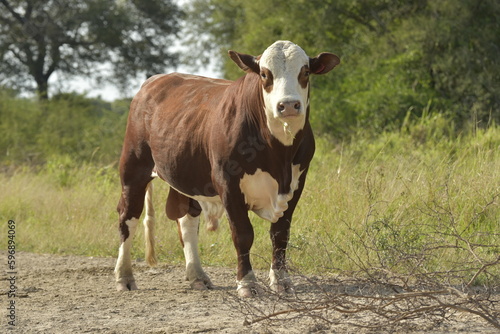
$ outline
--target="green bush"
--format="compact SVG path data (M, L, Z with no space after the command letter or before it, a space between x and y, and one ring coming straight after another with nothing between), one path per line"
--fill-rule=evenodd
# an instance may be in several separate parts
M63 94L56 96L50 101L37 102L29 99L18 98L4 91L0 95L0 116L2 120L0 127L2 134L0 141L0 164L4 166L11 166L21 164L40 165L54 159L53 164L57 164L61 159L65 161L70 160L76 164L86 161L93 161L104 164L116 162L119 157L126 121L129 101L123 100L111 103L96 99L91 99L75 94Z
M227 49L258 55L273 42L280 39L290 40L298 44L311 56L324 51L336 53L342 62L332 73L312 78L311 119L316 131L344 139L361 130L375 135L384 131L399 129L408 113L419 117L427 113L443 113L459 132L471 127L486 127L500 120L500 61L498 46L500 42L500 2L493 0L476 1L472 0L409 1L393 0L321 0L299 1L267 0L239 1L236 6L233 0L195 0L190 17L193 51L201 50L195 57L220 57L222 70L226 77L233 79L243 74L227 56ZM208 33L208 40L199 38L200 33ZM207 19L198 20L201 15Z

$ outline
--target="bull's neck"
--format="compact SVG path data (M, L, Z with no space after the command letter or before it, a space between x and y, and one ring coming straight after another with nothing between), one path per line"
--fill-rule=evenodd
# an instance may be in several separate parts
M246 117L250 124L260 131L261 137L265 139L268 144L271 144L271 138L275 139L284 146L289 147L293 146L296 141L297 134L302 130L307 122L308 112L300 116L284 118L276 118L270 113L266 112L262 88L260 84L260 77L254 73L248 73L244 78L242 84L242 97L243 95L241 110L244 110Z
M296 141L297 134L302 130L305 125L306 121L306 115L290 118L267 118L267 126L272 136L278 140L281 144L288 147L293 145Z

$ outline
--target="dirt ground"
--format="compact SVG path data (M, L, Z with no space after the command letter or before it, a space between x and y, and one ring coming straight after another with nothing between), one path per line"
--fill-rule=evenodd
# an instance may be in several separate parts
M135 275L140 290L131 292L117 292L114 287L113 274L115 258L94 258L75 256L44 255L18 252L16 256L18 269L16 279L17 292L15 299L16 327L7 326L7 314L9 277L3 271L0 277L2 289L1 296L1 328L8 329L13 333L231 333L360 333L371 332L365 329L344 325L329 325L310 317L271 323L261 322L251 325L245 325L246 315L242 311L235 290L235 270L224 268L205 268L217 288L209 291L192 291L184 278L184 269L179 266L161 265L151 269L143 262L135 262ZM404 333L496 333L498 332L478 317L467 314L457 314L431 330L425 322L420 326L413 324L411 328L390 331ZM249 303L266 310L270 299L253 298ZM296 295L311 293L298 285ZM369 323L370 319L359 318L357 321ZM389 333L389 331L376 330L370 333ZM260 279L265 279L265 273L257 273Z

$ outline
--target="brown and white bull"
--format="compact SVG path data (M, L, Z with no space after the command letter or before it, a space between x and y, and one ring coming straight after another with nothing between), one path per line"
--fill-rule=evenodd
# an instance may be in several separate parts
M238 259L237 282L239 295L245 297L255 294L256 282L250 260L250 251L254 238L253 228L248 216L248 209L270 222L270 235L273 247L272 262L269 276L271 288L278 291L291 291L292 285L287 273L286 252L292 215L303 190L307 171L315 149L314 139L309 120L309 74L325 74L339 64L339 57L330 53L322 53L312 59L298 46L288 41L276 41L259 57L229 51L229 56L246 74L235 82L176 73L154 76L148 79L132 101L120 163L122 193L118 206L121 241L115 272L118 291L138 289L132 273L130 249L139 219L145 205L146 211L144 220L147 262L152 265L156 263L154 251L154 210L152 206L152 179L157 176L171 185L166 206L167 217L177 222L186 262L186 275L193 288L200 289L212 288L212 283L202 268L198 253L198 232L200 213L204 212L208 222L208 229L215 229L219 218L226 211Z

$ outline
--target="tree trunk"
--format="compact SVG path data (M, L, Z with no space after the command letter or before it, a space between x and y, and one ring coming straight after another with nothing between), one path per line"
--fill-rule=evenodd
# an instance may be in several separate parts
M36 80L37 84L37 90L36 88L38 98L40 101L44 101L48 100L48 80L42 79L38 79Z

